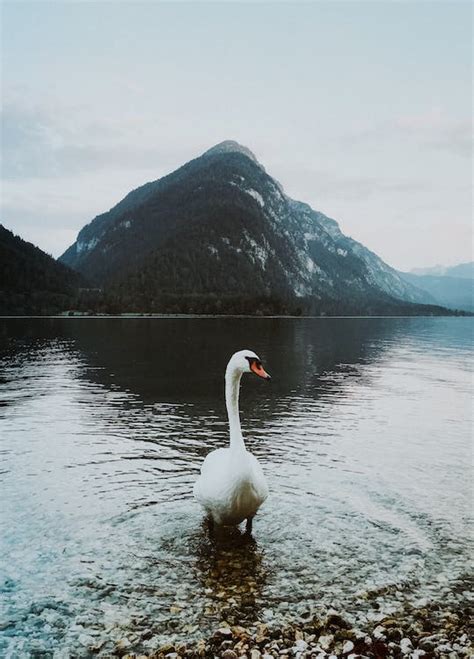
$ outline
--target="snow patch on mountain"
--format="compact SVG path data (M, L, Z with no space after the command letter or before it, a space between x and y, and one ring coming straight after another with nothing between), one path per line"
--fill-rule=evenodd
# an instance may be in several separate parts
M83 241L79 240L76 244L76 250L77 254L79 254L90 251L91 250L97 245L99 241L99 237L94 237L87 241Z
M322 272L320 267L308 256L306 260L306 264L309 271L311 273L319 272L320 273Z
M264 199L260 193L253 189L246 189L245 192L254 198L258 202L261 207L264 207L265 205Z
M254 262L259 262L264 270L269 256L268 250L264 247L258 243L245 231L244 234L249 247L248 253Z

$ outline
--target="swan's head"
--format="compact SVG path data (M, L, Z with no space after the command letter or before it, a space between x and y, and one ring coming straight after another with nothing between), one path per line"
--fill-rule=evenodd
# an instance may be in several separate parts
M252 350L242 350L235 353L231 358L226 369L226 373L252 373L268 381L271 379L270 375L264 370L260 358Z

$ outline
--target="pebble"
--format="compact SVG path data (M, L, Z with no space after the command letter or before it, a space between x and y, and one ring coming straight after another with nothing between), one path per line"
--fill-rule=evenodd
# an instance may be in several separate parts
M342 649L343 654L349 654L354 648L354 643L351 641L349 640L345 642Z
M373 633L373 637L380 640L385 640L386 638L386 629L383 625L379 625L374 629Z
M78 638L78 642L83 646L85 647L89 647L93 645L94 643L94 638L86 633L81 633Z
M410 639L405 637L401 639L400 644L400 649L403 655L404 654L410 654L414 648Z
M297 639L293 650L297 652L305 652L308 646L308 643L302 639Z
M328 618L328 625L331 625L336 626L342 629L350 629L351 627L350 623L337 613L332 613Z
M321 635L318 640L318 643L322 649L326 650L329 649L334 639L335 638L331 635Z
M442 653L446 653L448 654L452 649L451 645L448 643L444 643L439 645L438 644L437 650Z

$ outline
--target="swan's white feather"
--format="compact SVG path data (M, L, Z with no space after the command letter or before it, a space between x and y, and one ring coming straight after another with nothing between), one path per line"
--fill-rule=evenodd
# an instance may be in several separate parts
M249 452L244 449L220 448L208 454L201 467L201 474L194 486L194 494L196 498L212 517L217 524L228 525L238 524L247 518L254 516L260 506L268 496L268 487L261 467L256 458Z

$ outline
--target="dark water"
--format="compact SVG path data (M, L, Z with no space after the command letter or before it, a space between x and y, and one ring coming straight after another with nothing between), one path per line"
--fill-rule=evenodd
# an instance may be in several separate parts
M190 638L216 628L222 621L244 624L296 617L325 606L346 612L356 623L396 609L402 598L417 601L463 597L471 493L472 373L472 319L192 319L5 319L0 322L2 589L6 614L0 635L1 656L31 656L32 651L55 651L54 656L88 656L93 646L105 653L111 641L127 639L131 648L152 649L171 637ZM233 531L210 540L202 524L202 512L192 498L192 486L205 453L228 442L223 392L223 373L230 353L244 347L257 351L273 378L270 385L251 376L244 378L241 396L241 417L248 448L259 456L272 493L255 520L253 542Z

